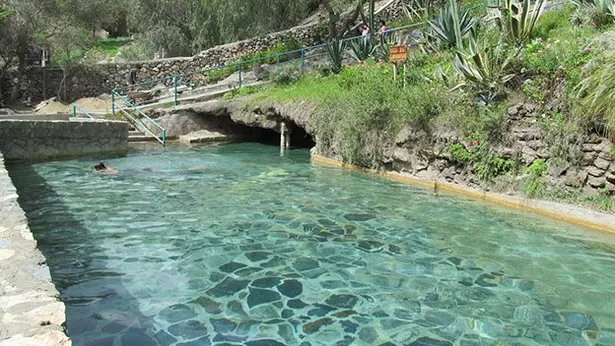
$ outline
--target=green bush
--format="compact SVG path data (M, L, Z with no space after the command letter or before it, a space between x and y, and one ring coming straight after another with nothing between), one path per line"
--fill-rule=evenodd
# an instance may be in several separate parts
M612 135L615 131L615 56L607 56L588 63L584 70L583 80L578 84L577 89L578 101L576 109L576 114L587 121L600 125L603 124L606 130L606 134Z
M274 83L278 85L288 85L297 82L301 77L301 71L300 67L295 64L286 65L281 67L276 68L269 73L269 79Z

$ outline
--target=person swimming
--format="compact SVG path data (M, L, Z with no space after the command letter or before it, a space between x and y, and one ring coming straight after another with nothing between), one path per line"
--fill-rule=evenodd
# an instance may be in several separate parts
M112 167L108 166L104 163L103 162L99 162L98 164L94 166L94 172L105 175L115 175L119 174L119 171Z

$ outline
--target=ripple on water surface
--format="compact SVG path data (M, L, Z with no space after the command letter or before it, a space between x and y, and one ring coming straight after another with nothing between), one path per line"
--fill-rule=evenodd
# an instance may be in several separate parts
M553 345L615 345L615 239L526 214L511 212L455 197L434 196L427 191L358 173L310 165L307 151L294 151L287 157L278 157L276 148L253 144L236 144L216 147L168 148L162 153L107 160L122 172L119 176L99 176L90 172L94 160L61 161L9 167L39 245L47 257L54 280L67 306L67 328L76 345Z

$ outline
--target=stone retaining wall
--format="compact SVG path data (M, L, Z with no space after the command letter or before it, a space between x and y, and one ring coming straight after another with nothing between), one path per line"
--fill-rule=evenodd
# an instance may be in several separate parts
M71 342L64 332L65 314L65 305L58 299L59 293L51 282L51 276L44 257L37 249L37 244L28 226L25 214L17 202L18 195L4 166L2 154L0 154L0 346L21 346L26 345L49 346L70 346Z
M77 121L64 121L60 120L52 121L22 120L0 120L0 150L6 160L33 160L101 154L125 154L128 150L128 123L120 121L89 120Z

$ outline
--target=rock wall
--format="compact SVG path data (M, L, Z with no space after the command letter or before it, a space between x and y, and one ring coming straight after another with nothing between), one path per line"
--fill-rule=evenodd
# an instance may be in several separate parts
M64 332L65 314L65 305L58 299L59 294L52 282L49 270L44 257L36 248L37 244L28 226L25 214L17 202L18 196L4 165L2 154L0 154L0 227L0 346L31 345L54 346L68 346L72 344Z
M25 120L0 120L0 151L6 160L32 160L101 154L125 154L128 150L128 123L120 121L87 120L79 121L47 121Z
M316 24L298 27L264 36L210 48L193 57L172 58L138 62L143 66L138 78L144 81L154 79L161 79L161 84L172 85L171 76L179 74L193 72L218 66L235 61L243 56L269 49L278 44L291 40L299 42L304 47L312 46L322 42L324 38L321 32L316 29ZM125 85L127 74L136 63L120 63L118 64L101 64L89 67L79 66L70 70L66 82L66 100L71 101L84 97L91 97L110 92L114 88ZM60 94L64 98L64 89L59 89L63 74L60 69L53 67L31 67L19 87L19 99L25 99L29 97L34 102ZM205 83L202 73L182 78L181 82L191 86ZM0 99L7 98L12 88L10 78L6 78L2 83Z

